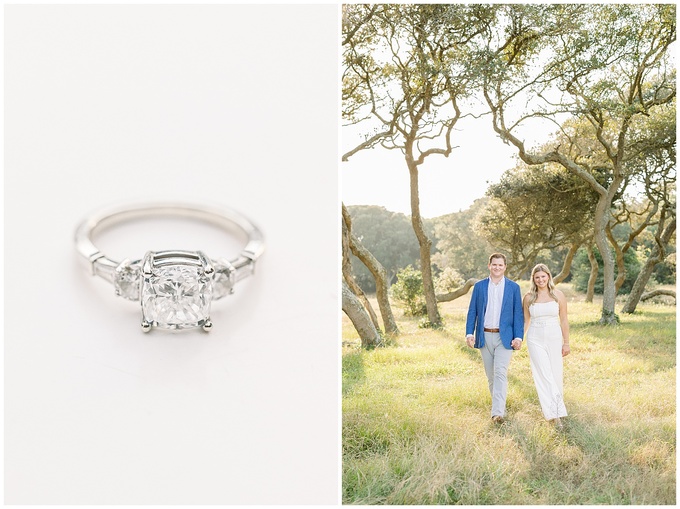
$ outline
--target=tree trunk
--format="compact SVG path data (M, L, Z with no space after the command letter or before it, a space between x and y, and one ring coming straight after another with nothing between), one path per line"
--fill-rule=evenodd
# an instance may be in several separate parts
M587 285L587 290L586 295L585 302L589 303L593 302L595 287L596 282L599 270L599 266L593 250L592 245L589 244L587 248L588 259L589 259L591 268L589 277Z
M351 221L349 224L345 219L343 211L342 230L342 272L344 280L348 285L353 293L360 299L369 315L376 329L380 331L380 328L377 316L370 302L361 288L356 282L352 273L350 259L350 229Z
M603 277L604 275L602 314L599 323L603 325L609 325L618 323L619 319L615 312L615 302L617 291L615 277L615 260L613 255L612 248L606 234L606 230L609 223L612 199L619 186L616 177L609 187L605 195L601 195L596 208L594 226L594 240L603 259Z
M656 296L662 295L669 296L676 298L676 292L672 290L656 289L658 290L651 291L646 293L641 296L640 300L643 301L647 300Z
M351 291L348 285L343 278L342 285L342 309L351 320L361 339L362 347L367 348L375 348L381 344L382 340L378 331L374 326L371 320L361 302Z
M431 248L432 242L425 234L420 213L419 202L419 194L418 169L412 158L407 155L407 163L409 168L410 180L411 214L412 225L420 246L421 274L422 272L424 294L427 310L429 325L434 328L440 328L442 323L437 304L432 276L431 263Z
M615 283L616 292L618 295L618 292L625 282L626 274L624 255L625 253L618 244L611 231L611 227L607 227L606 232L608 238L611 246L613 246L615 257L617 272Z
M451 301L456 299L466 294L469 290L479 279L471 278L465 282L464 286L454 291L444 294L440 294L436 295L437 302L442 302Z
M664 228L662 234L656 238L657 242L649 257L641 270L621 311L623 313L634 313L637 305L642 298L644 290L652 273L655 266L665 258L665 249L673 234L676 228L676 221L674 217L669 224Z
M375 279L376 285L376 295L386 334L394 337L400 333L393 315L389 301L388 292L389 286L387 280L387 272L383 266L379 262L361 243L351 231L351 218L344 204L342 205L343 222L347 225L348 231L349 246L352 252L369 270Z
M646 285L658 261L652 261L654 256L650 256L641 269L628 297L621 310L622 313L633 314L643 294Z
M560 273L553 277L554 284L558 284L569 276L573 259L578 249L582 243L580 242L576 242L571 245L570 249L567 254L563 263Z
M343 281L347 283L351 290L357 297L361 301L375 328L379 331L381 331L380 325L376 314L370 302L365 294L361 288L356 282L351 274L345 274L343 270Z

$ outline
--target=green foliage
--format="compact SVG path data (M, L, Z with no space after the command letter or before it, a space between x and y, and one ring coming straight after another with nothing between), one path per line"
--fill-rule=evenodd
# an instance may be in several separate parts
M425 317L418 322L418 327L421 329L428 329L441 330L445 327L443 323L437 324L432 323L434 322L429 321L427 317Z
M572 282L576 290L582 292L586 292L591 269L586 250L582 248L577 252L572 265ZM624 255L624 264L626 272L626 277L624 282L618 293L621 294L629 294L636 279L640 271L641 264L634 250L628 250ZM599 266L597 278L595 284L595 294L603 294L604 279L603 274L603 261L598 249L594 247L594 253ZM615 273L618 274L618 268L615 268Z
M391 288L392 298L404 308L405 314L411 316L421 316L427 314L426 303L425 303L422 272L409 265L397 273L397 281Z
M347 206L352 219L352 232L383 266L388 271L388 281L392 282L399 270L409 265L415 265L420 260L419 246L409 217L403 214L389 211L382 206ZM369 270L356 258L352 256L352 268L356 281L365 292L370 293L375 292L375 281ZM431 236L433 229L432 221L425 220L424 225L427 234Z
M477 232L474 226L480 213L489 199L485 197L476 200L468 209L442 216L434 220L434 233L437 250L432 259L434 264L441 270L452 269L459 273L462 280L482 276L487 273L488 255L498 249ZM444 289L440 291L448 291Z
M641 179L641 160L657 157L674 162L675 116L675 67L672 50L675 39L675 5L498 4L494 5L458 4L434 5L350 4L343 6L343 117L354 126L364 126L363 135L342 158L347 159L358 151L376 147L401 150L417 167L430 156L449 155L456 143L452 136L461 115L480 113L469 106L480 100L493 110L492 122L504 141L516 146L523 161L538 168L491 190L495 203L479 226L495 249L510 253L509 273L523 274L538 260L579 242L577 236L591 231L592 199L598 191L603 207L614 209L628 187L635 183L648 187L648 172ZM486 264L479 264L479 253L489 254L474 227L441 233L438 247L442 253L432 259L439 269L453 267L465 277L480 276ZM532 123L545 120L553 122L557 133L540 147L537 139L524 139ZM558 164L565 170L560 175L551 168Z
M437 275L434 282L435 288L436 294L449 292L462 286L465 282L465 280L457 270L451 267L447 267Z
M406 142L405 131L431 148L433 140L441 141L442 150L451 150L451 145L440 139L446 137L450 140L453 125L459 116L450 103L464 100L473 90L471 84L475 73L469 68L478 61L471 56L474 46L473 41L494 19L496 8L490 6L458 4L409 5L385 4L376 5L346 4L343 8L343 116L349 123L366 125L366 136L359 149L371 148L378 145L414 150L420 154L426 154L427 150L420 151L420 143ZM404 107L419 114L404 115ZM432 135L439 132L441 136Z
M477 218L478 229L487 240L510 254L511 263L508 272L511 277L519 277L529 272L540 256L581 241L591 231L598 195L587 183L556 164L530 166L521 164L505 172L498 183L490 184L486 194L491 198Z
M652 282L661 285L674 285L676 281L675 245L674 242L666 247L666 251L667 259L657 264L652 273ZM641 241L636 250L638 258L643 265L650 255L652 250L655 246L655 242L652 233L640 235L639 240ZM647 229L652 230L653 228Z
M655 268L653 274L654 279L656 283L661 284L675 284L676 280L676 264L668 261L665 261L658 264Z

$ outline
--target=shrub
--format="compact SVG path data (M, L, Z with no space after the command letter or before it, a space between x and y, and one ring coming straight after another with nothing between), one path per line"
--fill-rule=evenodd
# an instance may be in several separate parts
M451 267L447 267L437 275L434 282L435 292L438 293L447 293L464 285L465 280L459 272Z
M412 316L420 316L428 314L425 301L422 275L421 271L416 269L409 265L397 273L397 282L391 288L392 296L395 301L404 308L405 314Z

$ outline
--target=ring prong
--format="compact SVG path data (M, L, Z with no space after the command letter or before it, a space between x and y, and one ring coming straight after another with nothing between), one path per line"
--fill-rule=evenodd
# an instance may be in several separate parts
M151 324L146 320L143 320L141 324L141 325L143 332L149 332L151 328Z
M154 254L154 253L150 251L145 254L145 255L143 259L142 266L142 271L145 276L151 276L152 274L152 266Z
M208 257L202 251L198 251L197 253L200 260L203 266L204 272L206 275L210 276L215 272L212 263Z
M205 332L209 332L212 328L213 327L213 323L208 319L203 325L202 327Z

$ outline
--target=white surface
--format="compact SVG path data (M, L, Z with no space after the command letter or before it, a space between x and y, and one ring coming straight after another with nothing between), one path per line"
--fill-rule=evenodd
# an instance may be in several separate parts
M338 6L334 5L117 5L5 5L5 504L337 504L339 491L338 314L337 67ZM245 214L263 230L267 246L254 278L238 284L235 295L213 305L214 330L208 334L198 331L141 333L139 307L116 297L105 281L89 276L78 263L72 239L77 222L100 206L145 199L181 199L224 204ZM169 249L197 247L173 244Z

